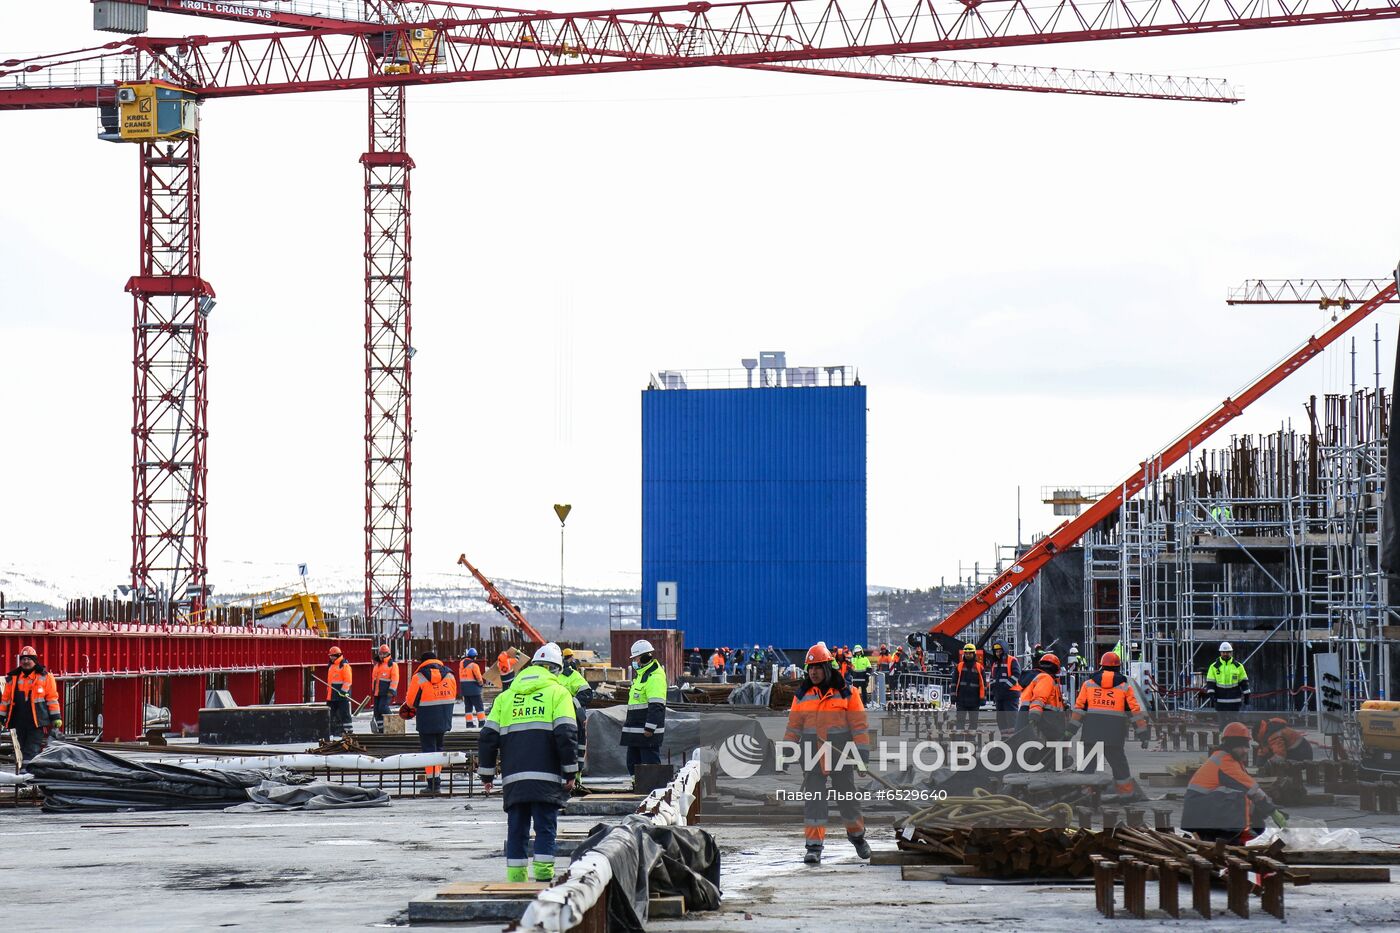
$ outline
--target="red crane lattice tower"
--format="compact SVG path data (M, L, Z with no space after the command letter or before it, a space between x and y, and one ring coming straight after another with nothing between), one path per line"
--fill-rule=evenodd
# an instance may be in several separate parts
M369 88L368 148L361 158L365 179L365 592L364 611L366 623L383 636L411 627L411 544L412 522L411 487L412 408L411 403L411 240L410 179L413 162L406 150L405 91L402 86Z
M171 600L189 599L197 611L207 595L207 479L208 397L207 322L214 298L213 288L200 277L199 139L194 137L180 141L140 143L140 272L126 284L134 303L133 472L133 520L131 582L138 595L153 599L163 613Z

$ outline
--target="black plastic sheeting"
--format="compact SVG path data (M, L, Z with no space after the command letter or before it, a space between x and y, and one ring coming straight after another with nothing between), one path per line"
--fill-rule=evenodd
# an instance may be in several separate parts
M767 748L770 744L761 726L752 717L732 713L679 711L668 708L661 756L663 761L669 756L684 757L690 749L719 745L733 735L750 735L752 747ZM626 706L589 709L587 719L589 740L586 751L586 774L594 776L619 776L627 774L626 749L621 746L621 732L626 713Z
M151 811L179 809L221 809L249 801L248 788L256 786L268 775L255 771L199 771L153 762L138 762L80 745L54 743L27 764L27 768L43 795L43 810L51 812Z
M706 911L720 907L720 853L713 837L705 830L695 827L656 826L645 816L631 815L611 829L601 826L570 855L573 861L594 849L610 863L613 875L609 888L607 930L611 933L641 933L646 927L648 902L651 897L684 896L687 910Z

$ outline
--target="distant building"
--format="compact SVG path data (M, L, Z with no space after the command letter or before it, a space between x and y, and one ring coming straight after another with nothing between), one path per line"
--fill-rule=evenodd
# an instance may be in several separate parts
M642 626L683 629L688 648L769 646L800 650L821 639L834 646L864 642L866 630L866 390L850 366L788 367L783 353L766 353L745 362L743 370L665 371L655 374L642 397Z

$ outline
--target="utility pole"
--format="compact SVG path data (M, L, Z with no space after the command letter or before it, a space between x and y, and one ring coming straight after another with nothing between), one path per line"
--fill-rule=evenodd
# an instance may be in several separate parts
M560 604L559 627L562 632L565 621L564 540L565 522L572 508L571 504L555 504L553 508L560 521Z

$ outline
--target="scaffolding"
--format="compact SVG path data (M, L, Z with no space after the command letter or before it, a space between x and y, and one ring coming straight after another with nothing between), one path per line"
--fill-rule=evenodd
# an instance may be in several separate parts
M1389 397L1379 386L1310 399L1304 431L1286 425L1270 435L1235 435L1226 447L1193 452L1183 468L1164 474L1150 460L1144 467L1148 481L1141 494L1124 503L1115 520L1093 531L1084 541L1084 639L1098 650L1122 646L1158 708L1196 708L1206 668L1217 655L1218 643L1229 640L1249 671L1258 709L1310 709L1313 654L1336 653L1341 663L1348 706L1392 695L1389 651L1397 615L1388 605L1379 555Z

